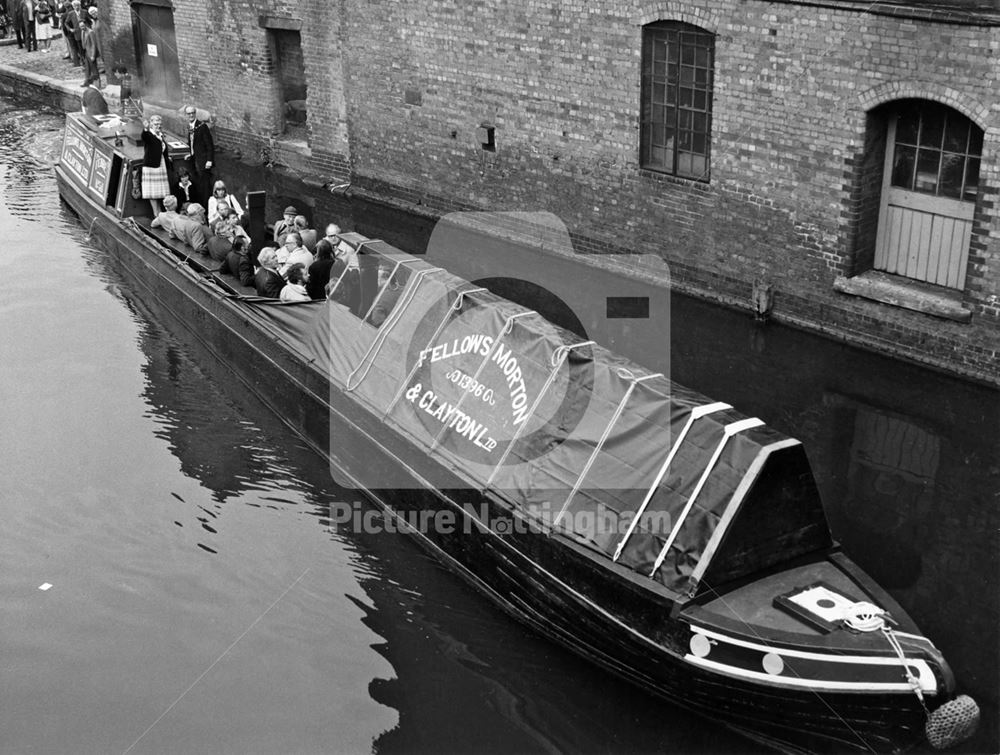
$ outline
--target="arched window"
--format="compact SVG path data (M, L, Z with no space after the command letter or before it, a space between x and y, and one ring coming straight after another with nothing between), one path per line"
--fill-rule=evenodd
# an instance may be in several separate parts
M714 35L689 23L662 21L643 26L640 151L641 168L704 181L709 179L714 52Z

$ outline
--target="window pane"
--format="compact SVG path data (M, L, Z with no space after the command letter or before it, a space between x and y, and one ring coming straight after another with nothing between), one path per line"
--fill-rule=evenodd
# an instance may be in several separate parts
M692 148L691 132L685 131L679 132L678 144L678 148L683 151L690 152Z
M944 113L943 109L935 107L929 107L923 111L921 117L920 146L929 148L940 149L944 127Z
M944 149L951 152L962 153L966 151L968 144L969 126L971 125L968 119L955 112L949 112L947 116L944 137Z
M687 88L679 88L679 105L682 107L691 107L694 99L694 90Z
M698 154L702 155L706 154L707 149L707 137L703 134L692 134L692 151Z
M702 88L707 87L708 83L708 73L707 69L701 68L696 68L695 71L695 81L696 85Z
M690 175L695 178L703 178L707 177L707 157L700 155L691 155L691 170Z
M707 123L708 119L706 114L694 111L692 119L692 129L697 132L703 134L707 134Z
M679 66L675 62L671 61L668 65L668 73L667 77L669 82L676 84L678 77L678 70Z
M653 75L661 78L665 78L667 74L667 66L665 60L655 60L653 64Z
M912 190L913 173L916 151L914 147L902 146L897 144L895 151L892 178L892 185Z
M965 169L965 159L963 155L951 153L943 153L942 158L940 184L939 191L940 195L955 198L962 198L962 186Z
M661 109L660 122L666 124L672 128L676 125L677 113L676 109L672 107L665 107Z
M707 47L699 47L696 51L696 64L703 69L709 68L710 64L708 51ZM705 40L703 44L710 44L709 40Z
M917 143L919 124L919 110L914 106L909 106L899 112L897 123L896 139L897 143L903 143L909 145L916 145Z
M965 185L963 199L967 201L975 201L978 189L980 161L976 158L967 159Z
M681 61L683 64L692 65L695 63L695 49L692 45L681 45Z
M983 131L974 125L972 125L969 149L969 154L978 157L982 155Z
M667 150L663 147L653 147L651 151L652 153L650 162L656 166L669 168L670 167L667 162Z
M694 83L694 68L687 66L681 66L680 71L680 82L685 85L689 86Z
M708 108L708 93L704 91L698 90L694 91L693 102L693 107L701 111L706 111Z
M914 184L914 189L921 192L936 193L941 153L939 151L920 148L918 151L916 173Z
M654 105L660 105L664 104L665 88L658 82L653 82L650 88L651 90L651 98Z
M677 156L677 170L678 174L689 176L693 173L692 161L692 155L689 153L679 152Z
M678 127L682 129L690 130L692 126L692 115L691 111L681 110L679 114L678 123Z

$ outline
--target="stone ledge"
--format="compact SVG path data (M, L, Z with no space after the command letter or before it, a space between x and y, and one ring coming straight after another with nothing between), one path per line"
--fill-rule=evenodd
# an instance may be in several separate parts
M971 312L962 305L962 294L958 291L952 291L936 286L878 271L869 271L849 278L841 276L835 279L833 286L835 291L934 316L965 323L971 321Z

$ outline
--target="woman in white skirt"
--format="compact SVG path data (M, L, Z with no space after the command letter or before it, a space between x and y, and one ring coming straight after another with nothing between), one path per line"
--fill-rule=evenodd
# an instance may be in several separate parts
M170 191L168 172L170 165L166 138L162 132L162 117L154 115L144 122L144 129L141 136L144 150L141 184L142 198L150 200L154 218L162 211L162 200Z
M52 6L49 0L36 0L34 7L34 19L37 43L42 44L42 51L48 51L50 47L50 41L53 35L53 30L52 21L54 16Z

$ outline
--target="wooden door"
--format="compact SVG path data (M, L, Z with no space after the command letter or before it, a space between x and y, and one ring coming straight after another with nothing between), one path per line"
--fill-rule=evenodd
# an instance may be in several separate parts
M141 94L144 99L161 103L175 103L182 97L172 8L154 1L146 3L136 2L132 4L134 29L138 60L143 83Z
M958 289L964 289L973 216L978 188L979 162L982 145L982 131L957 111L932 102L912 101L899 109L889 121L882 193L876 245L875 268L910 278Z

